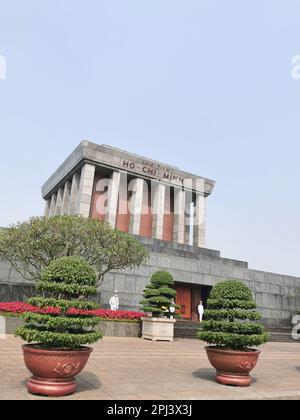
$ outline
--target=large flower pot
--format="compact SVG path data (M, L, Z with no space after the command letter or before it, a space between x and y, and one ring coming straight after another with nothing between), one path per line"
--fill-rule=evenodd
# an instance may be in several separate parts
M73 394L76 390L77 386L75 378L85 367L93 349L87 347L83 347L77 350L73 350L43 349L36 345L23 345L23 350L24 358L27 369L33 374L32 378L28 380L27 385L28 392L32 394L42 395L52 397L58 397Z
M170 342L174 341L174 325L176 321L175 319L165 318L161 318L143 317L142 320L143 327L142 328L142 338L154 341L170 341Z
M212 346L208 346L206 349L207 355L210 362L217 372L216 381L221 384L226 385L232 385L244 387L248 386L252 383L252 379L249 373L253 370L256 365L260 352L261 351L255 350L243 351L225 350Z

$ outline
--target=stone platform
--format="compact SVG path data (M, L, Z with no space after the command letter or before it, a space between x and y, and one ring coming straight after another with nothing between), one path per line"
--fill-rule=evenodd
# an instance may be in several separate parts
M80 374L78 380L79 386L78 393L64 399L79 400L139 400L144 399L171 400L242 399L300 399L300 353L297 345L286 343L268 343L261 348L262 352L259 362L253 373L253 385L249 388L240 388L228 387L216 384L214 380L214 372L207 359L203 343L197 340L177 340L172 343L158 342L151 342L135 338L105 338L102 342L98 343L84 372ZM8 340L0 340L0 400L19 400L44 399L40 397L31 396L27 393L24 384L29 374L24 366L20 340L9 336Z
M247 262L229 259L222 257L219 251L168 242L151 238L135 236L148 250L150 256L148 264L139 268L107 273L104 279L97 298L102 307L107 307L110 298L115 290L119 290L120 304L120 310L140 310L140 303L145 286L149 284L151 275L156 271L163 269L168 271L173 275L175 282L188 285L213 286L222 280L231 279L239 280L249 286L253 292L264 324L270 327L291 327L291 319L300 309L300 278L254 270L249 268ZM31 283L27 282L14 272L9 263L0 259L0 301L12 301L23 300L36 293Z

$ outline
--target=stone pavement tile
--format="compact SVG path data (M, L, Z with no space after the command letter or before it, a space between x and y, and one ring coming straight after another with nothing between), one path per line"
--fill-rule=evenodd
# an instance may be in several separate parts
M97 389L91 390L83 387L79 385L78 388L77 392L73 395L66 397L66 399L73 400L113 400L116 398L112 394L105 392L101 389Z
M143 400L143 398L135 394L133 394L125 392L121 393L117 392L118 393L113 394L114 400L123 401L130 400L128 401L132 400L136 401L137 400Z
M269 343L262 348L262 354L253 375L254 380L252 386L248 388L238 388L221 386L215 382L215 371L208 362L203 343L196 340L177 340L173 343L152 342L134 338L106 338L101 342L95 345L93 354L86 368L78 377L78 393L62 399L118 400L162 399L247 399L288 398L297 399L300 395L300 349L296 344L282 343ZM8 339L0 341L0 399L46 399L42 397L33 396L27 393L25 382L30 375L24 365L21 347L21 341L12 337Z

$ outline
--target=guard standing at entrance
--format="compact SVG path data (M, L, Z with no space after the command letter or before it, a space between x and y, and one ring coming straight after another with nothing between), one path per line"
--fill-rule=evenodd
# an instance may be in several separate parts
M202 322L204 313L204 308L203 303L201 300L200 303L198 307L199 319L200 323Z
M115 291L114 294L114 296L110 298L109 304L111 308L112 311L118 311L119 309L119 302L118 291Z

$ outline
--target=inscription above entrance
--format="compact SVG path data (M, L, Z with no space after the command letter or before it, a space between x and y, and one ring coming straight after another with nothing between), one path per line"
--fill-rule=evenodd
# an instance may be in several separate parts
M168 181L171 183L176 183L182 185L184 182L184 178L174 173L171 168L152 162L148 161L144 161L140 163L136 163L128 160L123 160L122 165L123 168L147 176L154 177L160 180Z

